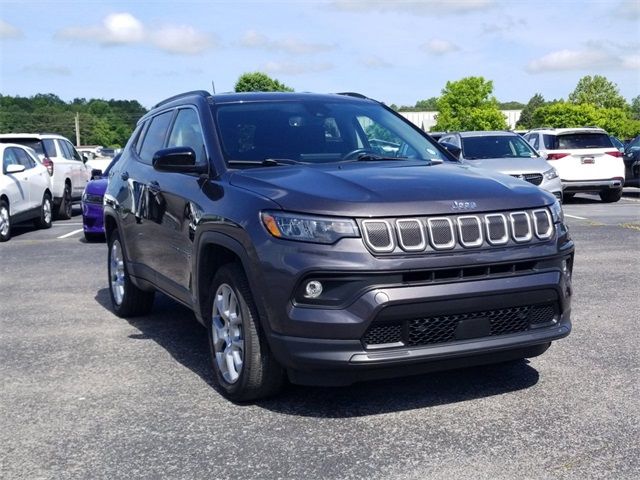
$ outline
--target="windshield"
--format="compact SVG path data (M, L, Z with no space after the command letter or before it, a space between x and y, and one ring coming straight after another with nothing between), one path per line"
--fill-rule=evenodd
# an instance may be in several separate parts
M362 159L373 160L406 159L449 161L432 142L406 122L379 105L340 101L296 100L292 101L270 101L226 104L216 106L214 111L225 158L229 164L259 164L268 159L284 159L313 164Z
M469 160L495 158L530 158L537 157L536 153L530 145L518 135L484 135L480 136L462 137L462 146L463 158Z
M632 140L627 146L626 148L629 150L636 150L640 149L640 136L638 136Z

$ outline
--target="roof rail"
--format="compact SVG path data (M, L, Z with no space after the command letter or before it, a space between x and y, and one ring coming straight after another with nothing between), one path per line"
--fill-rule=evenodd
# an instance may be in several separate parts
M365 96L365 95L355 92L338 92L337 95L340 95L353 97L357 98L366 99L370 100L370 98Z
M151 108L158 108L158 107L173 101L184 97L197 96L204 97L208 97L212 95L204 90L195 90L193 91L186 92L179 94L175 95L164 100L158 103Z

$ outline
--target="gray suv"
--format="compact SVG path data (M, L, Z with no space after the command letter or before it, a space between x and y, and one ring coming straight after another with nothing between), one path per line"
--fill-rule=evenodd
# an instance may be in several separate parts
M574 246L564 223L561 206L554 196L520 180L463 165L422 131L380 103L355 94L258 93L213 95L200 91L183 94L161 102L140 120L118 163L111 169L104 199L110 293L114 311L124 317L150 313L155 291L161 291L193 310L208 332L212 367L219 390L233 401L248 401L276 393L286 379L299 384L344 385L357 381L531 357L543 353L553 341L570 334L571 280Z

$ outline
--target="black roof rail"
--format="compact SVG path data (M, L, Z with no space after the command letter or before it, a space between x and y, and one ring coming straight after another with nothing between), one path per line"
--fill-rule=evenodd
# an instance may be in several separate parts
M204 98L211 96L211 94L204 90L195 90L193 91L186 92L179 94L175 95L164 100L158 103L151 108L155 108L154 109L173 101L185 97L195 96L206 97Z
M353 97L363 99L371 100L370 98L365 96L365 95L355 92L338 92L337 95L340 95Z

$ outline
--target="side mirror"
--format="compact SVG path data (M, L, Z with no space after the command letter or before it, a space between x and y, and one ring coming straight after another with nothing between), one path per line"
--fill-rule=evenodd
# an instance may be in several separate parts
M460 157L461 152L461 148L453 144L447 142L440 143L440 145L444 148L456 158L459 159Z
M91 177L92 181L94 179L101 178L103 174L103 173L101 169L92 169L91 172Z
M206 165L196 164L196 155L193 149L185 146L168 148L157 151L153 157L152 164L155 170L178 173L206 173L208 170Z
M20 173L26 170L26 166L19 164L11 164L6 167L5 173L6 171L6 174L13 174Z

